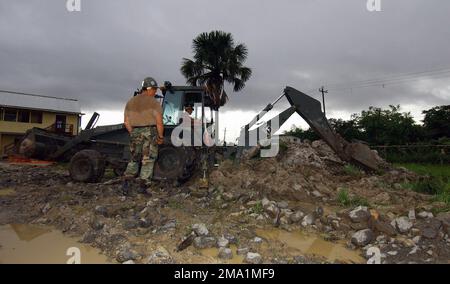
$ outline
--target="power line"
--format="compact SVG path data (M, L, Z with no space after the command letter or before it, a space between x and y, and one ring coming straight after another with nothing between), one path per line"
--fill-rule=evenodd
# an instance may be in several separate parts
M379 86L383 87L388 85L399 84L407 82L411 82L426 79L441 78L450 77L450 68L442 68L440 69L431 70L425 71L404 73L376 79L371 79L358 81L354 81L345 83L325 84L328 89L334 91L349 90L359 88L374 87ZM312 93L315 89L307 91Z
M29 96L38 97L47 98L58 99L72 101L79 101L75 99L65 98L51 96L41 95L29 93L18 92L14 91L4 90L0 90L0 93L16 94L19 95Z
M443 78L450 77L450 73L448 74L442 74L439 76L425 76L413 78L409 78L393 80L388 80L381 82L377 82L368 84L356 85L350 85L345 87L337 88L329 88L334 91L347 90L359 88L374 87L384 87L390 85L400 84L410 82L418 81L426 79L439 79Z
M410 77L415 78L427 76L431 76L438 75L443 73L445 74L450 72L450 68L442 68L440 69L431 70L416 72L403 73L383 77L374 79L370 79L358 81L352 81L344 83L327 84L326 86L329 87L336 87L344 85L358 85L362 84L375 83L400 79L405 79Z

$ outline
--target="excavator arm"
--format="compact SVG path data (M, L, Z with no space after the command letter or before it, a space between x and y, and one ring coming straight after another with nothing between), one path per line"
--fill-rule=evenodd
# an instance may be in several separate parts
M248 124L244 126L241 135L240 141L246 145L251 132L257 132L262 127L270 128L276 120L277 129L272 129L271 134L279 129L294 112L297 112L309 125L331 148L342 160L355 164L369 170L376 171L380 170L382 166L382 162L375 152L370 149L367 145L357 142L352 143L347 141L334 131L329 124L327 119L322 111L321 104L319 101L289 86L285 88L283 94L274 103L270 104L261 112ZM259 121L262 116L273 108L273 107L284 95L292 106L278 115L267 121ZM259 144L259 135L257 140Z

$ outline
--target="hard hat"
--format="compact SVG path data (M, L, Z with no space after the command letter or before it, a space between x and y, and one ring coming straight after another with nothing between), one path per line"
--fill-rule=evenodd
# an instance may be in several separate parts
M144 79L142 83L142 87L146 89L149 88L157 88L158 86L156 80L151 77L148 77Z

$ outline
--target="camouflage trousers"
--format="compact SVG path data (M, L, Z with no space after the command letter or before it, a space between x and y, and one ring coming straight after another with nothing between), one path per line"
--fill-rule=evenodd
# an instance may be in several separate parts
M157 158L158 153L157 136L157 131L156 127L143 127L141 128L133 128L130 139L130 148L131 158L127 166L124 176L127 178L139 176L143 180L150 181L153 174L153 170L155 162ZM139 165L140 166L140 173L139 170Z

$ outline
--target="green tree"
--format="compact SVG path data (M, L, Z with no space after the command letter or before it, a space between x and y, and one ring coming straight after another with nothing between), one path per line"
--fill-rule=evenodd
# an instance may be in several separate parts
M320 139L320 136L311 128L306 129L308 130L302 130L304 129L300 128L294 126L289 130L291 131L285 131L284 134L294 136L299 138L302 140L309 139L307 140L314 141Z
M390 104L389 109L383 109L370 106L368 110L362 111L360 115L354 115L355 120L362 131L362 139L373 145L401 145L419 141L422 139L421 128L420 126L415 124L415 122L410 113L400 113L400 105L394 106Z
M444 105L442 106L437 106L432 108L428 110L425 110L421 113L425 114L423 121L425 130L427 137L432 139L436 139L444 137L450 138L450 105Z
M235 45L232 34L221 31L211 31L213 32L199 34L193 41L193 59L183 58L182 65L180 71L187 80L187 83L194 86L205 86L209 95L211 98L216 109L220 106L224 105L228 99L228 97L224 89L224 82L232 84L234 92L238 92L245 87L245 83L250 78L252 73L251 69L243 65L247 57L248 53L247 47L243 44L239 44Z
M330 125L334 130L335 132L339 134L345 139L349 141L354 140L352 139L363 140L364 138L363 134L361 131L356 120L352 117L352 119L348 120L330 118L328 121Z

